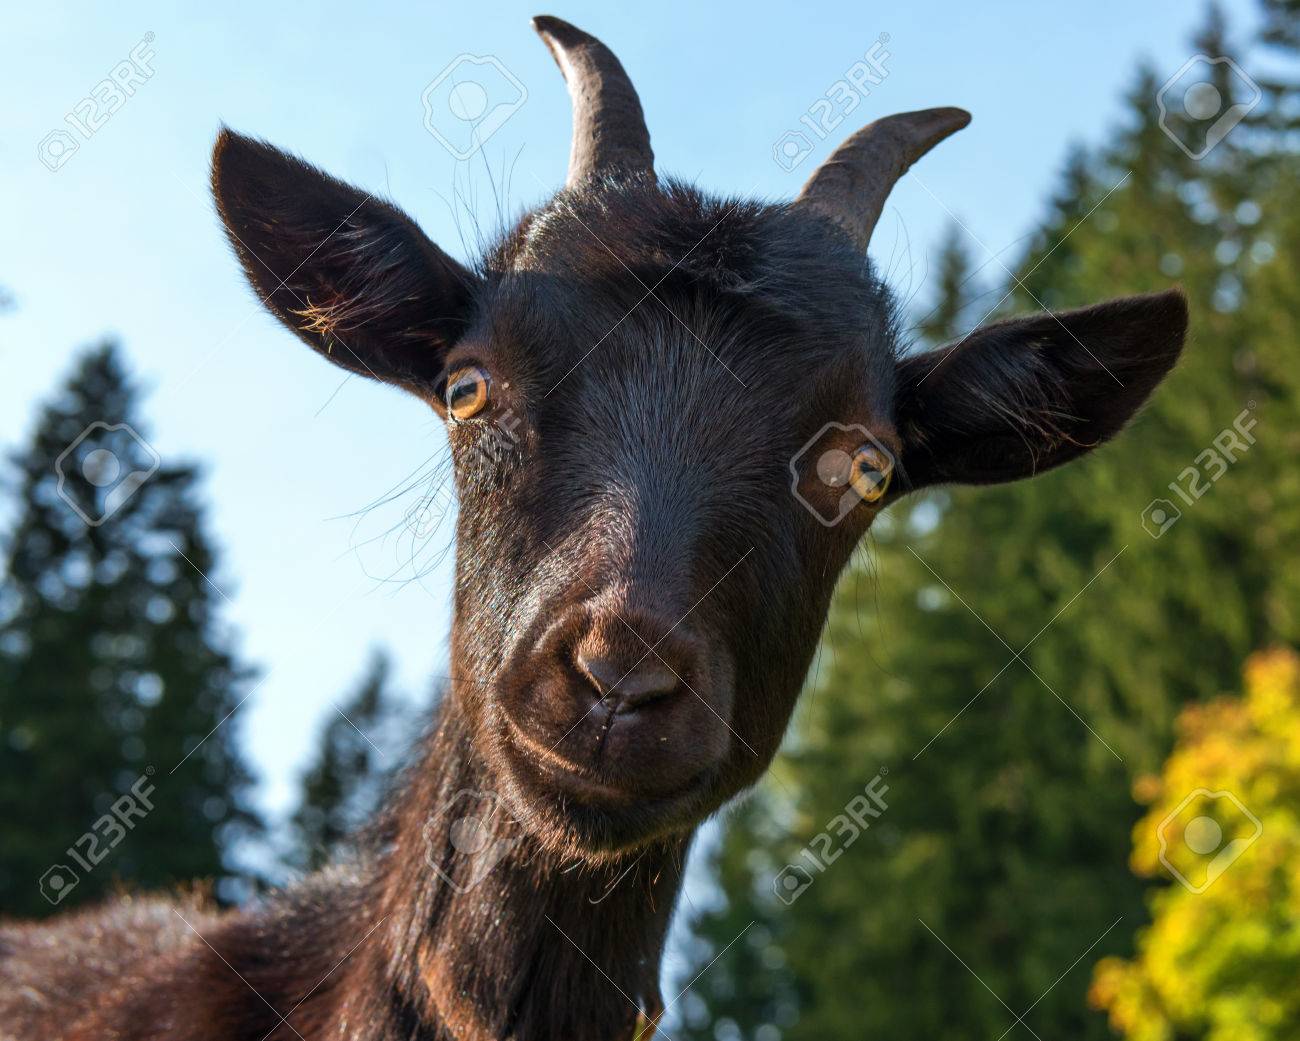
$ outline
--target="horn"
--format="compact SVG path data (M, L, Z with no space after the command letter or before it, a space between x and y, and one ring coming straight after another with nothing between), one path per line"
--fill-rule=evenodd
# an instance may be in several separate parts
M945 107L898 114L880 119L859 130L841 145L813 174L800 192L795 205L813 210L836 221L852 238L861 251L865 251L888 196L894 185L913 164L939 142L967 125L972 117L961 108Z
M573 132L567 187L573 187L585 181L612 174L653 177L653 155L641 105L637 94L620 62L603 43L563 20L550 16L538 16L531 21L561 70L572 98Z

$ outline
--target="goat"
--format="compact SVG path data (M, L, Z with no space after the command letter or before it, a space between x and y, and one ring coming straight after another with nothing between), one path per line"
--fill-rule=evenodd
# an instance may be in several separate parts
M892 115L856 132L815 172L792 204L710 198L684 182L658 179L639 99L620 63L602 43L556 17L533 22L561 69L574 102L568 183L468 268L441 250L401 211L264 143L224 129L215 145L212 190L248 282L287 328L337 366L409 391L446 421L459 500L450 688L364 859L328 870L250 907L219 914L199 903L135 897L41 925L0 930L0 1032L16 1040L387 1041L410 1039L613 1041L650 1034L662 1010L659 964L689 845L698 824L760 778L778 748L813 656L837 577L880 510L909 493L943 483L993 484L1033 476L1081 456L1116 434L1176 362L1186 333L1187 307L1177 290L996 322L929 354L904 351L896 306L865 254L890 188L927 151L970 120L955 107ZM516 422L505 451L483 451L505 415Z

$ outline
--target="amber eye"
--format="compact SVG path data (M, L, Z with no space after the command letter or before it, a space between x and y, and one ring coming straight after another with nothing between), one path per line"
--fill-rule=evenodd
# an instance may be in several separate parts
M446 384L445 401L449 415L456 420L467 420L479 414L488 405L490 380L486 371L476 365L455 371Z
M887 491L893 468L893 461L889 454L873 444L867 444L860 447L854 454L851 462L850 483L862 500L869 503L879 501Z

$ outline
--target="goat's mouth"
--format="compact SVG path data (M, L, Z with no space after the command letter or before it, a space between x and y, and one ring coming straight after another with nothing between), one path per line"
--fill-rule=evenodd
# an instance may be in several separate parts
M662 771L651 777L620 769L606 760L603 754L610 728L617 725L607 716L595 724L599 729L594 753L588 762L578 761L559 751L564 739L550 744L530 734L507 715L505 722L505 737L509 754L536 780L586 804L616 807L646 800L661 802L674 801L698 787L703 777L713 772L713 762L698 763L693 771L682 773L673 770L667 777ZM660 743L668 743L665 736Z
M628 771L597 757L587 762L576 760L503 715L499 732L506 793L521 819L532 822L535 829L561 845L592 855L625 851L670 834L688 831L709 812L722 764L721 752L703 761L695 754L692 770ZM670 758L672 753L655 753Z
M584 806L616 810L643 804L648 801L664 806L686 799L700 787L706 775L713 772L707 768L691 777L673 790L648 793L624 782L603 780L591 770L575 764L542 761L533 763L534 773L540 782L561 796L567 797Z

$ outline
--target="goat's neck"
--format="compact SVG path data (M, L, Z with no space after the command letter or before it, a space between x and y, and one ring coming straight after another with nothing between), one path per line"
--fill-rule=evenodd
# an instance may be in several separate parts
M470 793L490 791L492 784L470 746L465 723L452 696L394 821L396 841L382 881L390 964L401 967L397 984L416 1016L465 1041L503 1038L623 1041L636 1033L637 1005L657 1012L659 968L667 927L680 885L689 837L635 852L596 867L543 850L515 823L507 820L494 834L491 871L453 847L453 827Z

